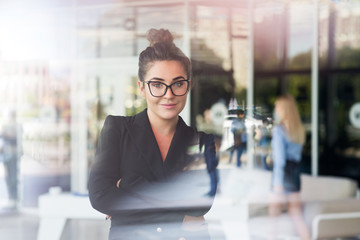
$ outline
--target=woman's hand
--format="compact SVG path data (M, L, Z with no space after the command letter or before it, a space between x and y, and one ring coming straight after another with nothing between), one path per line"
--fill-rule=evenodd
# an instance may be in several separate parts
M121 179L119 179L116 183L116 187L119 188L120 186Z
M116 183L116 187L119 188L121 180L120 178ZM106 215L105 219L107 220L112 218L111 217L110 215Z
M185 215L183 220L182 229L186 231L198 231L205 230L207 227L204 216L199 216L197 217L193 216Z

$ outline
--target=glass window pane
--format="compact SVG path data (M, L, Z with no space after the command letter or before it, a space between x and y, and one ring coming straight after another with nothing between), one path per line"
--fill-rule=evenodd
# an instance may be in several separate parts
M342 3L336 4L330 4L322 5L320 9L319 20L319 35L320 33L319 41L320 45L319 45L320 67L330 69L334 68L358 68L360 65L359 55L360 47L360 33L359 29L360 25L359 17L360 5L355 3L349 4Z
M286 26L285 24L287 19L286 8L285 4L281 3L274 3L261 4L255 9L254 24L254 62L256 70L271 69L283 68L284 62L282 62L286 53L286 47L285 43L286 39L285 35Z
M329 73L328 78L322 78L321 81L323 88L320 95L320 119L319 123L321 127L320 138L322 147L320 153L320 168L322 174L333 174L346 176L357 179L360 166L359 155L360 149L359 147L360 139L359 116L360 111L357 106L360 104L360 95L358 89L360 89L360 74L337 74Z
M93 8L79 8L77 14L77 47L78 57L83 58L109 58L131 56L135 55L134 40L135 42L135 31L136 21L133 8L119 7L107 6L109 7Z
M288 66L285 67L290 70L295 69L309 69L311 66L311 59L313 31L314 22L313 13L313 7L314 7L312 2L298 2L294 1L288 5L288 21L287 40L288 38L287 50Z
M196 6L195 10L196 14L194 19L195 33L192 40L192 53L191 57L196 61L205 62L208 64L213 65L217 68L219 67L225 70L229 70L233 67L230 58L230 37L228 31L229 9L220 7Z
M161 6L145 7L141 7L137 8L136 17L137 15L137 29L138 33L144 34L151 28L155 28L159 29L160 28L169 29L178 35L183 33L184 27L185 14L184 9L184 5L174 5L172 6Z

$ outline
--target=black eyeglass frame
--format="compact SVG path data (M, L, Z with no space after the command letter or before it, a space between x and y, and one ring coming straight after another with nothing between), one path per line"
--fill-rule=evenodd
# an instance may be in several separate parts
M183 80L177 81L169 85L166 84L162 82L158 81L144 81L144 83L147 83L150 93L153 97L161 97L165 96L168 90L169 87L171 91L174 96L183 96L187 94L189 90L190 82L190 80L189 79L185 79ZM165 85L166 88L163 94L164 95L156 96L152 93L150 85L152 83L156 83L160 84ZM186 82L187 84L187 88L184 94L179 95L174 93L173 89L172 88L173 85L178 83L181 82Z

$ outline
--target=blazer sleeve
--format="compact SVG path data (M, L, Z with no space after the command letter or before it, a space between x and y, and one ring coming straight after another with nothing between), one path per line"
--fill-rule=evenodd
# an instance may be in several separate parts
M103 128L100 134L98 145L95 157L95 161L90 171L89 180L89 196L92 206L99 211L106 214L111 214L113 207L125 194L125 190L116 187L116 183L121 177L121 173L120 143L123 133L120 129L114 116L108 116L105 121Z
M124 161L121 156L124 156L121 151L123 151L124 141L129 141L128 134L126 128L126 119L123 117L108 116L105 121L103 128L100 134L98 145L95 157L95 161L90 171L88 188L89 186L89 197L92 207L102 213L113 216L121 213L154 208L154 199L152 198L153 194L145 194L150 192L146 192L142 186L147 184L146 179L139 175L136 179L123 179L121 174ZM119 187L115 186L119 179L122 179Z

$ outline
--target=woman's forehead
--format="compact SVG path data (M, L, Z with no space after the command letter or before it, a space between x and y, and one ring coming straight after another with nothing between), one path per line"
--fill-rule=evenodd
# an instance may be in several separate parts
M161 76L164 75L164 76L171 75L177 75L181 74L182 75L186 74L184 67L181 62L173 60L169 61L156 61L152 63L148 70L146 75L157 75Z

